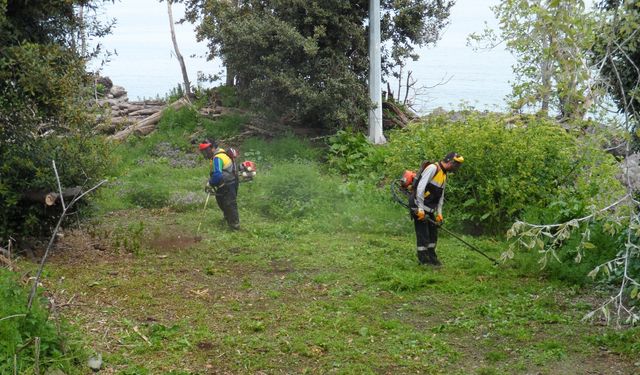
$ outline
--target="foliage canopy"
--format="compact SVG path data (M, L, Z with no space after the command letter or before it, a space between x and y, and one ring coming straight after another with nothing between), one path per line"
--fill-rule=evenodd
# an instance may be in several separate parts
M197 23L198 38L209 41L210 57L221 56L227 68L236 73L236 83L240 96L249 101L257 108L266 109L291 123L309 126L334 128L352 124L363 125L369 104L366 87L368 67L368 1L313 0L309 1L287 0L247 1L185 0L188 19ZM413 45L421 46L434 43L438 40L441 30L446 24L453 1L405 0L400 1L384 0L381 5L383 10L382 27L384 72L387 76L396 64L409 57L416 58Z
M603 32L599 34L598 42L595 50L597 58L601 60L603 65L602 74L608 84L607 86L621 112L628 114L630 118L629 130L637 130L640 110L640 44L638 43L640 26L640 1L636 0L627 1L611 0L601 1L600 6L604 14ZM637 134L635 134L636 147L640 147Z
M82 185L99 173L106 161L106 150L100 141L88 136L92 120L87 110L85 85L88 77L85 71L85 60L76 49L74 40L81 27L74 10L77 5L94 6L88 1L71 1L50 0L37 2L17 1L0 1L0 174L0 240L9 235L28 231L36 235L40 227L39 219L43 218L42 209L35 208L22 201L24 191L44 189L51 191L57 190L51 166L51 159L57 160L63 186ZM105 32L102 28L95 33Z
M400 177L404 169L417 169L422 160L437 161L453 150L465 156L465 165L453 176L446 193L447 199L446 210L449 218L471 228L493 232L505 230L516 219L527 215L535 221L559 220L588 211L592 205L598 207L615 198L622 190L621 184L615 179L617 169L614 158L600 149L599 142L580 139L580 133L569 133L552 120L531 117L508 121L503 115L470 113L428 116L424 121L389 134L389 145L377 148L366 143L365 139L342 131L333 140L330 162L339 170L362 177L387 180ZM547 210L560 202L569 203L570 208Z

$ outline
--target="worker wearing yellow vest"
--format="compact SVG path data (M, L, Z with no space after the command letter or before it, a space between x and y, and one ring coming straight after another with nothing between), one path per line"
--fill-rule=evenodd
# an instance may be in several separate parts
M430 163L419 173L416 187L409 201L409 206L411 210L411 215L414 221L417 243L417 256L420 264L428 264L437 266L441 265L435 252L437 240L437 232L438 226L443 222L442 209L444 198L444 192L448 172L457 170L464 161L463 157L455 152L451 152L445 156L442 160L436 163Z
M238 178L237 167L234 159L235 155L230 155L230 153L219 147L215 141L206 140L198 146L205 158L211 161L210 176L206 188L209 193L214 193L219 207L223 211L224 218L231 229L240 230L239 218L237 206Z

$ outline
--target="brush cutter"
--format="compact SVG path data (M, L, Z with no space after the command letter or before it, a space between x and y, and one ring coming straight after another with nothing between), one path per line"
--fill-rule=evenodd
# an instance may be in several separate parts
M205 201L205 205L204 206L202 216L201 214L201 219L198 226L196 235L198 235L201 227L202 222L205 216L205 212L208 204L209 199L211 195L211 192L208 192L207 197Z
M237 183L251 182L257 173L257 169L256 164L252 161L245 161L240 164L238 168L237 178ZM207 192L207 196L203 210L202 216L197 229L197 235L199 233L203 219L204 219L206 210L211 194L217 195L217 187L207 185L204 192Z
M407 203L411 197L411 193L410 189L411 185L411 181L407 181L409 176L415 177L415 173L411 176L411 171L405 171L403 178L392 181L390 185L391 193L395 201L404 207L414 212L418 209L412 208ZM484 252L473 245L465 241L458 235L442 226L440 223L437 223L429 218L424 218L429 222L436 225L441 229L455 238L472 250L480 254L487 259L493 262L497 266L499 261L489 256Z

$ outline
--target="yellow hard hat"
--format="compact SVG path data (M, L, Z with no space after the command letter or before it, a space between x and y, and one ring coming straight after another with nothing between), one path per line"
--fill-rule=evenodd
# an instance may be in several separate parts
M449 152L451 153L447 154L443 160L444 162L454 161L461 164L464 162L464 157L455 152Z

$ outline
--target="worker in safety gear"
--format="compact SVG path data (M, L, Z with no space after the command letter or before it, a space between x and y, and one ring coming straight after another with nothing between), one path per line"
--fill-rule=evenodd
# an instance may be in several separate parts
M217 142L206 140L199 145L199 149L204 157L210 161L210 176L205 190L209 193L215 194L216 201L219 207L222 211L225 219L230 228L236 230L240 229L239 218L237 206L238 179L237 170L234 159L230 156L228 152L218 146Z
M414 224L417 241L417 257L420 264L428 264L437 266L441 265L435 252L437 240L437 231L438 227L443 221L442 210L444 199L444 192L448 172L456 171L464 161L463 157L455 152L450 152L441 161L427 165L417 178L419 178L415 192L410 199L409 205L411 209L411 214Z

